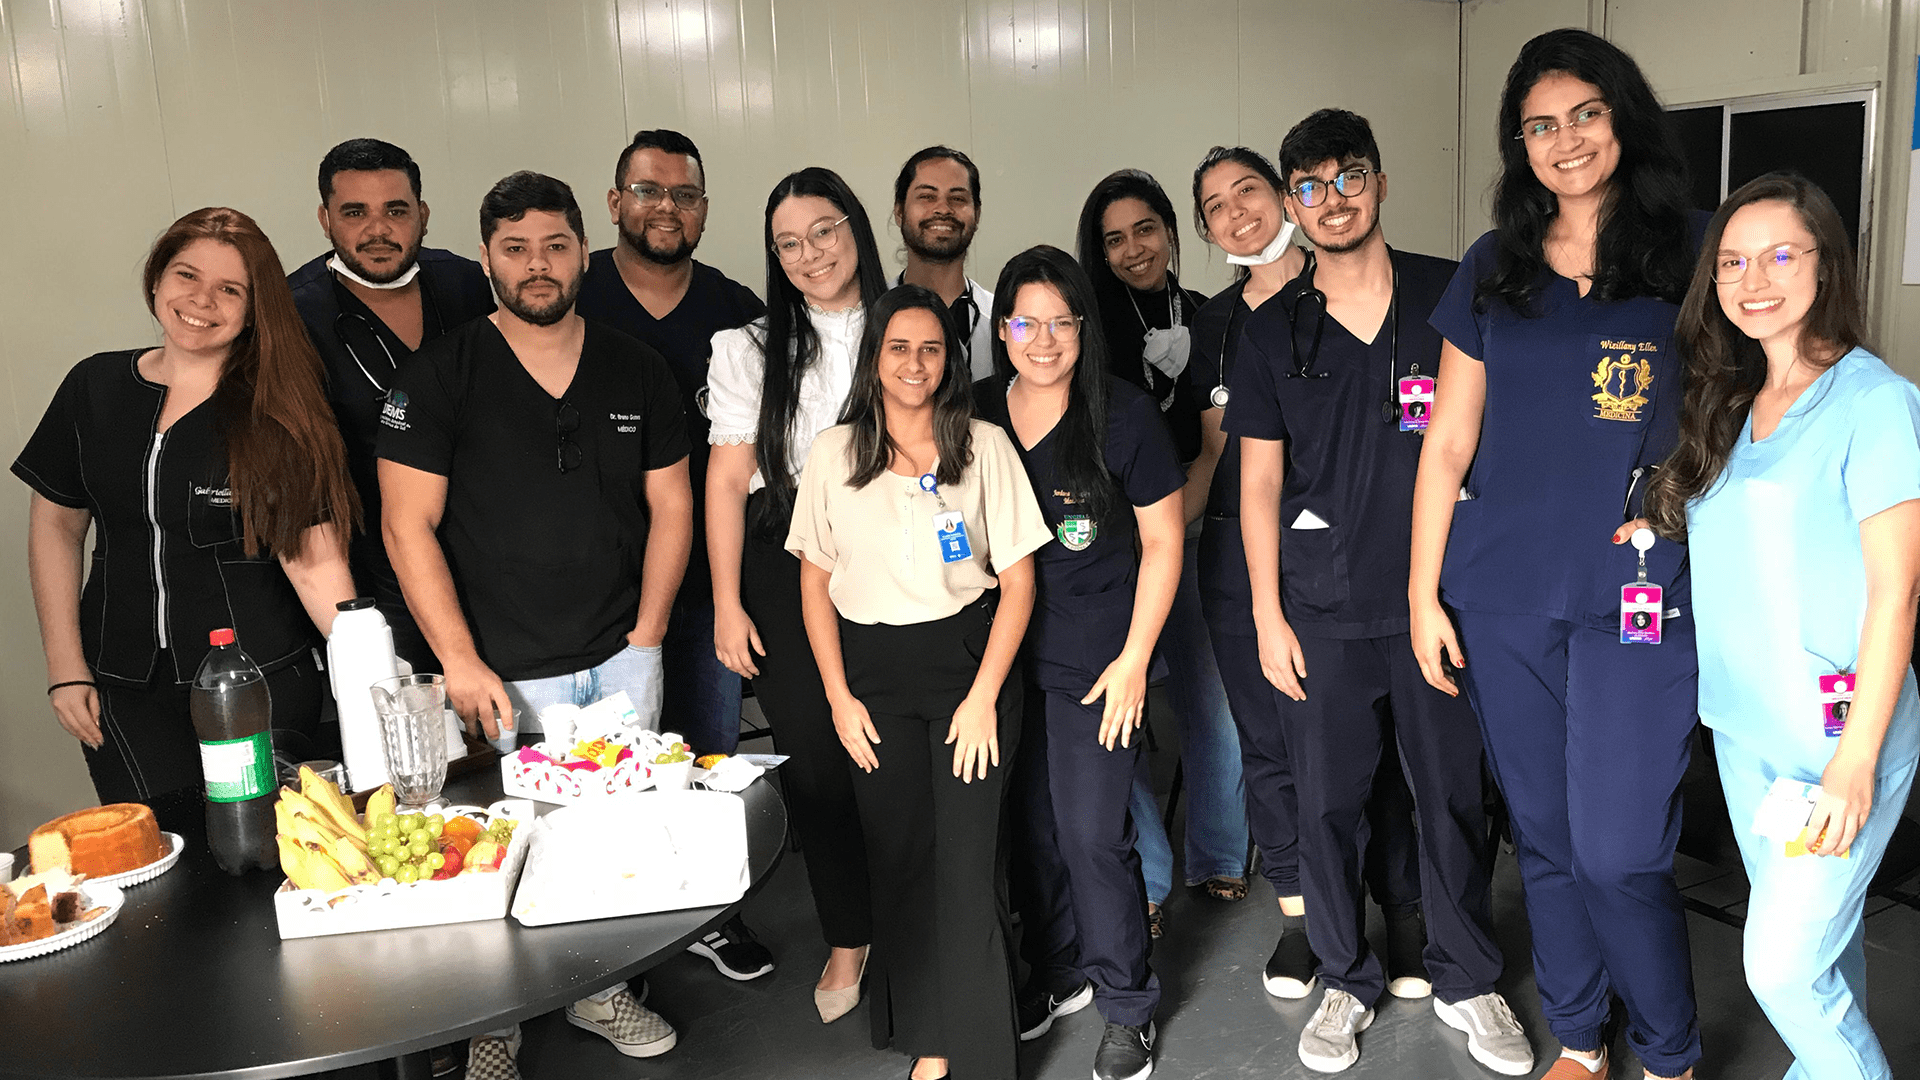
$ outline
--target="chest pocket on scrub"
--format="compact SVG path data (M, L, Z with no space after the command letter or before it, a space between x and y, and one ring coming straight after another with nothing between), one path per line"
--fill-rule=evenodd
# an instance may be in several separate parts
M187 519L189 539L195 547L209 548L237 542L242 538L241 526L230 486L195 481L187 485L188 512Z
M1281 534L1282 595L1290 614L1317 615L1336 615L1349 597L1349 584L1346 563L1344 529L1338 524L1325 527L1309 528L1284 527Z

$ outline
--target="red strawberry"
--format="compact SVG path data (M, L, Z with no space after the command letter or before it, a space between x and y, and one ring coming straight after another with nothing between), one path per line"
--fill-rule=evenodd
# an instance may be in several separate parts
M457 846L449 844L440 848L445 861L441 869L435 872L431 880L442 880L450 878L458 874L462 867L463 858Z

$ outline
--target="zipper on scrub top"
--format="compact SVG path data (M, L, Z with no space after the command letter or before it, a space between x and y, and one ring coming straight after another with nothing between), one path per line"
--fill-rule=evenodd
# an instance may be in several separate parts
M157 643L160 650L169 648L167 609L167 597L162 564L162 551L163 535L157 516L157 474L159 459L167 435L163 432L156 432L150 445L145 476L145 500L147 517L152 534L151 559L156 601L155 614Z

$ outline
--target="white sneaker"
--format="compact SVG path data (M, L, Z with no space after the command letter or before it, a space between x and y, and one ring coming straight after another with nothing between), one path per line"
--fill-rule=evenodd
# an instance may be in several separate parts
M621 1053L627 1056L641 1058L657 1056L671 1050L677 1042L676 1032L662 1017L641 1005L629 991L624 989L603 1003L589 998L577 1001L567 1007L565 1013L567 1022L606 1038Z
M1342 1071L1352 1066L1358 1059L1357 1034L1367 1028L1374 1018L1373 1010L1361 1006L1357 998L1343 990L1327 989L1319 1006L1302 1031L1298 1051L1301 1062L1316 1071L1329 1073Z
M1451 1004L1434 997L1434 1011L1448 1026L1467 1033L1469 1054L1483 1066L1504 1075L1519 1076L1531 1073L1535 1060L1529 1039L1500 994L1492 992Z

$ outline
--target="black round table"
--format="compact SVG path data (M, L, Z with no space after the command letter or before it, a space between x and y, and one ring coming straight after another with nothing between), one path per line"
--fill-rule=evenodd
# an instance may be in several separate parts
M545 1013L645 971L732 915L739 904L533 928L512 919L280 941L271 898L279 877L262 872L235 879L217 869L201 838L191 837L180 863L157 880L126 889L126 905L113 926L93 940L43 958L0 964L0 1078L278 1078L395 1059L397 1073L411 1075L428 1049ZM762 778L744 792L752 892L763 884L785 850L786 816L779 794ZM491 770L447 784L449 801L483 806L500 797L499 774Z

